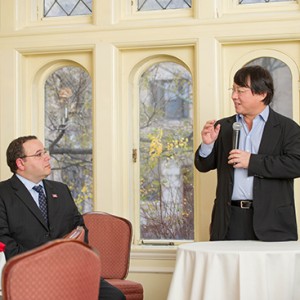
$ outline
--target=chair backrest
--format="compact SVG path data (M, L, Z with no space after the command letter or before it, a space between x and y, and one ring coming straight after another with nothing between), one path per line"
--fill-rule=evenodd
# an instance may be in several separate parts
M123 279L127 277L129 266L132 235L132 226L129 220L113 215L101 212L91 212L83 215L85 224L88 230L88 237L90 245L98 250L101 260L102 265L101 276L106 279Z
M43 299L52 300L62 299L83 300L98 300L101 270L101 265L99 256L90 246L79 241L70 239L60 239L49 242L44 245L11 258L6 264L3 270L2 277L2 290L3 300L39 300Z
M78 226L68 234L64 236L64 239L73 239L78 240L84 242L85 236L85 231L83 227L82 226Z

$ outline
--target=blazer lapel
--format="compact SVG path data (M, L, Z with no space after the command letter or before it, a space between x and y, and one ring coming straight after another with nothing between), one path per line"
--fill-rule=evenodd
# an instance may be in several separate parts
M49 224L51 224L51 219L52 221L55 217L56 213L58 213L57 209L57 205L59 200L59 192L53 186L51 182L47 180L43 180L44 186L48 201L48 216Z
M230 116L232 117L227 118L226 122L226 128L224 128L222 129L228 131L228 134L226 131L225 136L230 136L231 138L232 139L228 139L224 140L224 149L229 153L232 149L233 141L232 143L233 137L233 129L232 127L234 122L236 122L236 115Z
M225 153L227 153L227 158L229 155L229 153L232 149L233 142L232 144L233 136L233 131L232 126L235 121L236 123L236 115L230 116L232 117L227 118L226 128L224 128L222 129L228 131L228 133L226 132L225 136L228 136L232 138L228 139L224 139L224 145ZM232 184L234 175L234 170L233 166L227 165L228 169L229 167L230 177L230 181ZM232 191L231 192L232 194Z
M33 214L42 224L44 227L48 228L48 225L46 224L39 208L33 199L30 193L20 180L16 177L18 176L12 176L11 181L12 187L15 191L16 196L22 201Z
M260 145L258 153L273 153L273 148L276 147L278 139L280 138L281 132L280 124L277 119L276 117L276 113L270 108L269 116L264 129Z

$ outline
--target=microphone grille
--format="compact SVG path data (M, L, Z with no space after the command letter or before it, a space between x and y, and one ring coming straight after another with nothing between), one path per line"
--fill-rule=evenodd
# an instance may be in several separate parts
M242 127L242 124L239 122L234 122L232 128L234 129L232 130L240 131Z

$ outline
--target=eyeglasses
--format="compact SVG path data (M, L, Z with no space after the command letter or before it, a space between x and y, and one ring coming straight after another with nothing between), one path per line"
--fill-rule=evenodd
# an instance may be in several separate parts
M237 89L233 88L229 88L229 91L232 93L230 94L238 93L236 94L241 95L243 94L249 90L251 89L246 87L244 88L235 88Z
M21 159L30 157L34 157L38 159L40 159L49 153L48 152L47 150L46 150L44 150L42 151L32 155L25 155L19 158L21 158Z

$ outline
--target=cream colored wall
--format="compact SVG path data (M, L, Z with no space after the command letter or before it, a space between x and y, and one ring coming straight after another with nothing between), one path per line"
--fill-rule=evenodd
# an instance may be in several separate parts
M41 9L36 9L36 4L41 4L41 0L0 0L0 180L10 176L5 159L6 146L14 137L27 134L36 134L43 139L43 82L51 70L67 63L84 66L93 77L94 99L94 151L95 209L114 213L129 218L137 229L137 206L132 201L135 192L134 167L130 160L131 149L134 143L132 128L137 123L126 115L133 108L137 96L131 89L142 62L155 56L165 55L179 60L187 65L193 74L194 90L195 147L199 144L201 128L206 120L225 116L233 111L227 92L234 69L259 52L268 55L276 53L287 62L294 72L294 119L299 122L299 70L300 20L299 5L292 2L237 7L232 0L209 1L205 0L193 0L193 11L182 10L147 13L131 13L130 0L94 0L94 17L56 18L41 21ZM145 300L162 300L166 298L175 263L176 247L150 247L133 245L129 278L142 282L145 290ZM195 171L195 240L207 240L211 209L215 190L215 173L201 174ZM296 184L297 207L299 207L299 180Z

